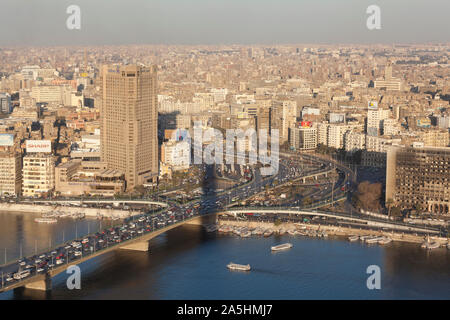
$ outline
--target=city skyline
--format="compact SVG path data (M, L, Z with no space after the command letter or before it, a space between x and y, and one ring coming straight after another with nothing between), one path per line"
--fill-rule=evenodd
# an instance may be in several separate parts
M3 0L0 22L0 255L0 299L200 299L448 299L450 283L450 27L448 0L243 0L95 0ZM271 316L272 305L231 305L221 314ZM194 307L181 301L174 314L179 316L220 314L213 306Z

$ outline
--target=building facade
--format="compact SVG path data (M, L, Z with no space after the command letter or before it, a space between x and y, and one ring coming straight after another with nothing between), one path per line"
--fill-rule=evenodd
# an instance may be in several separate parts
M2 151L0 154L0 195L11 195L16 196L20 194L22 185L22 158L20 153L14 152L10 152Z
M392 199L394 204L406 209L411 209L420 207L422 211L438 214L450 214L450 148L434 148L426 147L422 148L402 147L390 147L387 156L386 187L386 200Z
M317 148L317 141L318 143L317 134L317 129L313 127L301 127L299 128L290 128L290 133L289 138L290 146L300 151L313 150Z
M27 154L23 159L23 188L22 192L23 196L30 197L40 196L46 193L49 193L53 191L55 182L54 176L55 166L54 158L51 154L37 153Z
M118 170L124 173L128 189L133 189L136 185L141 185L155 181L158 175L157 102L157 88L156 67L146 67L134 65L124 66L103 66L100 78L101 92L100 120L101 124L101 160L107 163L108 168Z

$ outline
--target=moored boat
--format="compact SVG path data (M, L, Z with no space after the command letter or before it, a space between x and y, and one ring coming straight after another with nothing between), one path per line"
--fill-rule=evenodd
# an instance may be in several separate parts
M359 240L359 236L357 235L351 235L353 236L349 236L348 239L348 240L352 242L355 241Z
M372 237L365 239L365 242L369 244L378 243L378 241L382 240L382 237L374 236L376 237Z
M57 221L57 219L51 218L35 218L35 220L33 221L40 223L56 223Z
M384 245L389 243L393 241L391 238L387 237L384 237L378 241L378 244Z

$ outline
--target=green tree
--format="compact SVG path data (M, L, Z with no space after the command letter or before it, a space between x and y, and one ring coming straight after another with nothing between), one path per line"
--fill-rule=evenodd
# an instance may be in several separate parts
M403 214L401 214L401 210L400 207L396 206L393 206L391 209L391 215L394 217L399 217Z

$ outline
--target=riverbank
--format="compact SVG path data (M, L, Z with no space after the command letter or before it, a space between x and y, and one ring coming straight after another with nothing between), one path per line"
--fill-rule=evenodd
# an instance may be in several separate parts
M41 205L35 204L13 203L8 203L0 202L0 211L8 212L21 213L29 213L46 214L57 211L66 212L70 214L74 214L81 213L90 218L118 218L122 219L141 213L132 211L115 209L95 208L74 207L54 205Z
M382 236L389 237L394 241L398 241L412 243L416 243L420 244L424 242L424 237L406 233L393 232L389 232L381 230L370 230L338 226L334 226L315 224L297 223L282 223L278 225L269 222L249 221L225 220L218 219L218 226L225 225L237 226L239 227L271 229L275 232L279 232L280 229L288 230L289 229L303 229L305 228L309 230L326 232L328 235L346 237L353 235L364 236L362 235ZM448 243L448 239L434 236L430 236L430 240L438 242L443 246Z

